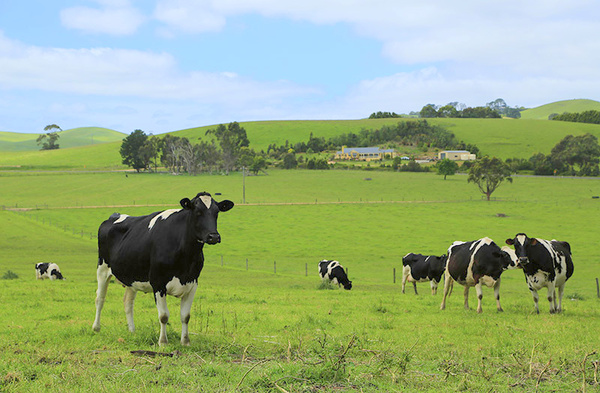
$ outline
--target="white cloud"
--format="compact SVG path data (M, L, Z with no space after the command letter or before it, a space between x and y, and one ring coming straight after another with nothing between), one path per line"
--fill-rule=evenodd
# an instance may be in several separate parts
M80 6L63 9L60 13L61 21L64 26L71 29L80 30L87 33L115 35L115 36L130 35L136 32L145 20L145 18L140 11L130 5L129 1L125 0L99 0L101 8L95 8Z

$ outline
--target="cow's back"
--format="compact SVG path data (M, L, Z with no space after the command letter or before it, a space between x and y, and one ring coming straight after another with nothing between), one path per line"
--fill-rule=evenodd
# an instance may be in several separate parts
M452 278L456 281L462 284L466 281L467 273L471 258L471 253L470 248L475 242L455 242L448 250L447 266L446 269Z

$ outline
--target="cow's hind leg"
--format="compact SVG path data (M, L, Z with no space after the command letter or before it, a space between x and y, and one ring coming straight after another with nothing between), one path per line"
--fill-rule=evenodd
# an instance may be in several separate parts
M467 285L465 285L464 292L464 306L465 310L469 310L468 300L469 292L469 286ZM478 307L478 311L479 313L479 309ZM479 296L479 291L478 294Z
M442 302L440 306L440 310L444 310L445 309L446 299L449 294L451 291L453 284L453 280L451 276L446 272L445 278L444 289L444 294Z
M494 293L497 304L497 309L499 312L503 312L503 310L500 303L500 287L501 277L499 277L494 284L493 289L494 289Z
M181 321L182 325L181 342L182 345L190 345L189 333L188 329L188 325L190 318L192 305L197 287L197 283L190 290L187 294L183 295L181 299L180 312Z
M549 311L551 314L557 312L556 301L555 290L555 286L553 282L549 282L548 285L547 290L548 288L547 295L547 299L549 302Z
M124 303L124 308L126 316L129 331L134 333L135 328L133 314L134 306L134 302L136 297L137 291L130 287L126 287L123 301Z
M416 281L413 281L413 284L415 295L418 295Z
M95 302L96 308L96 313L94 322L92 327L94 331L99 332L101 327L100 320L101 312L104 304L108 286L110 278L112 275L111 269L109 267L104 261L100 260L98 265L97 272L97 282L98 286L96 294L96 298Z
M160 325L160 331L158 344L160 346L168 344L166 329L169 318L169 312L166 299L166 294L162 295L158 292L155 292L155 300L158 312L158 316Z
M563 285L558 286L558 305L557 312L562 312L562 300L564 291L565 283L561 284ZM556 297L555 295L555 299L556 301Z

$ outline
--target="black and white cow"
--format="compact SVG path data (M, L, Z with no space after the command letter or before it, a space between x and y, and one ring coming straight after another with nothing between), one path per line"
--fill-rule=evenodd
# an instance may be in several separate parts
M349 290L352 288L352 283L349 279L342 265L338 261L334 260L321 260L318 264L318 269L320 277L324 280L326 279L334 283L334 284L343 285L344 289Z
M520 265L523 269L528 287L532 294L536 312L539 313L538 299L539 299L537 291L543 287L547 287L547 298L549 302L549 307L550 313L562 312L562 299L566 281L572 276L574 269L569 243L555 240L550 241L537 238L529 238L525 233L519 233L512 239L507 239L506 243L514 246L516 255L518 256ZM558 305L556 299L555 288L558 288Z
M405 293L405 286L407 281L413 283L415 294L418 294L416 283L429 281L431 289L432 295L437 294L437 288L445 269L447 256L446 255L438 256L427 256L419 254L409 253L402 258L403 268L402 289L402 293Z
M36 277L38 279L45 279L47 278L51 280L57 280L55 279L63 280L64 278L60 271L59 266L55 263L38 263L35 265Z
M507 269L517 267L517 262L515 257L495 244L492 239L486 237L475 241L465 242L455 242L449 247L447 261L443 300L440 307L441 311L445 309L446 299L455 281L464 286L464 307L468 310L468 295L470 287L475 286L478 300L477 312L482 313L482 285L493 287L498 311L503 311L500 302L499 292L502 273Z
M115 213L100 225L98 235L99 255L97 273L98 287L96 301L96 314L93 326L94 331L100 331L100 316L105 299L109 280L112 275L125 287L124 305L129 331L134 332L133 306L137 291L153 292L160 322L159 346L167 344L166 326L169 319L166 294L181 298L180 315L182 326L181 345L189 345L188 325L192 303L198 284L198 278L204 263L203 248L204 244L216 244L222 240L217 230L217 213L229 211L235 204L228 200L217 202L207 192L201 192L192 199L184 198L180 202L182 208L156 212L149 215L136 217Z

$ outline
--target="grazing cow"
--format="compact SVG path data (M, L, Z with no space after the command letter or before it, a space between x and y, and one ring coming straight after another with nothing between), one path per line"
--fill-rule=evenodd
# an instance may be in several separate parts
M338 261L332 260L321 260L318 265L319 274L322 280L326 279L333 282L334 284L343 285L344 289L349 290L352 288L352 283L349 279L342 265Z
M96 314L93 326L94 331L100 331L100 315L105 299L109 280L112 275L125 287L124 305L129 331L134 332L133 308L137 291L153 292L160 324L159 346L167 344L166 326L169 319L166 294L181 298L180 315L182 326L181 345L189 345L188 323L193 300L198 284L198 278L204 263L203 248L204 244L215 244L221 241L217 228L218 213L230 210L235 204L228 200L217 202L207 192L201 192L192 199L185 198L180 201L182 209L174 209L157 212L145 216L133 217L115 213L100 225L98 235L99 255L97 273L98 287L96 301Z
M475 241L465 242L455 242L449 247L447 261L443 300L440 307L441 311L445 309L446 299L455 281L464 286L464 307L468 310L468 295L470 287L475 286L478 300L477 312L482 313L482 285L493 287L498 311L503 311L500 302L499 292L501 275L504 270L517 267L517 263L510 253L500 248L490 238L486 237Z
M36 279L45 279L47 278L51 280L55 280L57 279L61 280L65 279L61 273L59 267L56 263L38 263L35 265L36 275Z
M407 281L413 283L415 294L418 294L416 283L430 281L431 292L434 296L437 292L437 288L446 267L446 255L438 256L427 256L419 254L409 253L402 258L403 268L402 289L402 293L405 293L405 286Z
M537 291L543 287L547 287L547 298L549 302L549 307L550 313L562 312L562 298L566 281L572 276L574 269L569 243L555 240L550 241L536 238L529 238L525 233L519 233L512 239L507 239L506 243L514 246L515 252L519 259L519 263L523 270L528 287L532 294L535 306L536 313L539 313L538 299L539 299ZM555 288L558 288L558 306L556 298Z

